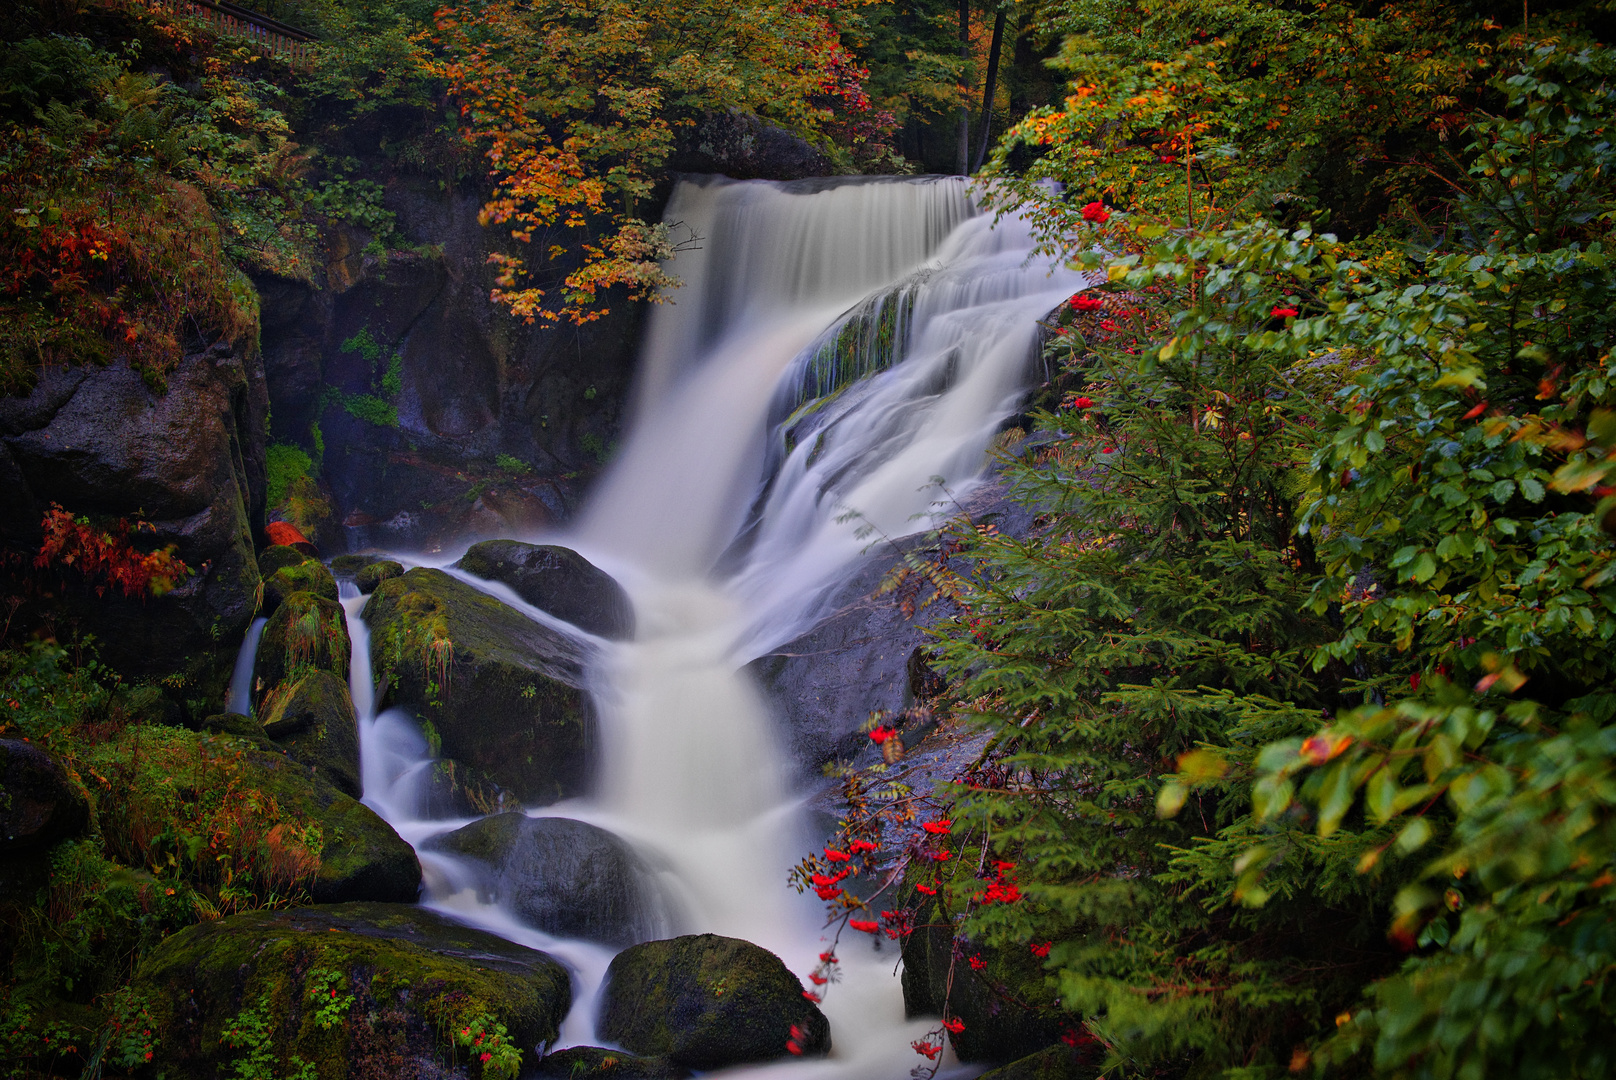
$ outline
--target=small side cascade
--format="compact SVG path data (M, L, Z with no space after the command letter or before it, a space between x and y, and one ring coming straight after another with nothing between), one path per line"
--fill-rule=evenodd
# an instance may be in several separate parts
M234 667L227 695L227 711L241 715L250 716L252 689L257 649L268 620L263 617L257 617L252 620L246 633Z

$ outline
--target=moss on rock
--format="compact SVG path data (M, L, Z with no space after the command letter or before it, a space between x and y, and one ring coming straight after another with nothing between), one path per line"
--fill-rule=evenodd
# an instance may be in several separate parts
M347 684L328 671L307 671L293 682L280 684L265 698L263 731L297 761L315 768L341 791L357 799L361 794L359 767L359 738L357 720Z
M539 1064L536 1075L547 1080L662 1080L683 1080L691 1075L690 1071L660 1057L643 1057L622 1051L590 1046L578 1046L565 1049L546 1056Z
M345 680L351 649L344 610L336 600L308 592L294 592L287 596L266 624L258 648L255 666L256 703L261 714L267 693L281 683L310 669L327 671Z
M1058 1044L994 1069L982 1076L978 1080L1092 1080L1099 1075L1099 1055L1092 1052L1087 1053L1063 1044Z
M278 569L264 580L261 614L271 617L289 595L300 592L308 592L334 602L340 598L337 583L330 570L313 558L306 558L303 562Z
M306 562L319 562L315 557L289 545L271 545L258 554L256 560L261 577L266 580L281 569L298 566Z
M380 560L368 564L357 571L354 577L354 583L362 594L372 594L382 582L401 576L404 572L403 564L390 560Z
M171 1077L210 1078L236 1072L254 1047L277 1065L298 1059L311 1065L320 1080L376 1076L477 1077L476 1055L454 1045L454 1035L472 1024L503 1025L507 1039L531 1064L538 1044L554 1040L571 1001L567 970L548 956L411 905L345 904L336 906L255 912L193 926L165 940L140 965L134 985L148 996L160 1036L157 1066Z
M823 1054L830 1050L829 1022L817 1006L805 999L801 983L773 953L743 940L706 934L645 943L625 949L610 963L602 996L598 1034L640 1055L664 1056L678 1065L703 1070L785 1057L794 1025L800 1034L795 1040L806 1054Z
M363 612L371 633L371 656L384 706L403 706L431 725L441 755L473 767L524 804L550 803L584 790L595 721L583 685L584 648L565 636L537 623L495 599L437 569L416 568L379 586Z

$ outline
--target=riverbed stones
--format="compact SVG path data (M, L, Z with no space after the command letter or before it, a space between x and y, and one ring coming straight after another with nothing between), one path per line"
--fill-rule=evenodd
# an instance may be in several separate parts
M291 682L280 684L266 699L263 726L264 733L295 760L315 768L345 794L357 798L361 795L359 764L359 737L356 714L346 682L329 672L312 670Z
M346 904L250 913L194 925L162 941L142 962L134 983L150 1005L157 1035L157 1068L172 1078L210 1078L234 1073L249 1051L228 1036L257 1017L277 1076L296 1072L299 1058L321 1077L477 1077L475 1057L449 1044L453 1034L481 1020L488 1030L501 1023L529 1069L537 1061L537 1045L555 1040L571 999L567 969L549 956L412 905Z
M591 633L611 639L629 639L634 633L634 613L629 597L615 579L569 548L552 545L535 545L512 540L491 540L472 545L456 566L476 576L508 585L516 594L534 606Z
M614 946L630 945L654 932L657 914L651 874L631 847L612 833L580 821L556 817L531 818L521 813L504 813L488 817L432 841L431 848L467 860L481 876L485 898L505 904L522 922L556 936L580 938Z
M473 767L525 805L547 804L582 792L587 778L594 719L584 686L585 648L567 636L543 625L439 569L415 568L378 586L363 612L371 634L371 656L383 707L402 707L423 722L435 753Z
M690 1071L660 1057L643 1057L622 1051L590 1046L570 1047L548 1055L539 1063L536 1075L547 1080L684 1080L692 1075Z
M268 619L259 643L255 664L255 696L261 708L268 692L287 679L307 670L323 670L345 679L351 648L344 611L336 600L309 592L295 592L288 595Z
M831 1044L828 1021L816 1005L806 999L801 984L778 957L757 945L738 939L706 934L643 943L621 951L610 965L602 991L598 1035L640 1055L663 1056L678 1065L702 1071L787 1056L787 1041L794 1041L808 1055L827 1053Z
M0 738L0 856L10 857L22 854L42 852L57 842L80 833L88 822L88 805L82 793L50 754L28 741Z

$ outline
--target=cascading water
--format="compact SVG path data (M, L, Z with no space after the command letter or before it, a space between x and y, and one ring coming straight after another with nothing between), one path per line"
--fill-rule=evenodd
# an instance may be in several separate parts
M985 448L1026 385L1041 317L1084 284L1076 273L1031 262L1032 241L1023 222L978 215L964 180L927 178L884 182L685 182L677 186L666 214L703 239L672 266L685 284L650 316L629 439L570 534L558 538L619 578L634 602L638 630L632 642L590 641L600 659L593 673L600 725L599 773L591 797L536 811L587 820L632 841L657 867L676 933L717 932L761 943L804 974L821 948L819 907L791 893L784 875L810 841L771 718L742 666L813 624L823 594L865 549L861 525L893 538L926 526L943 492L962 496L982 472ZM846 948L843 980L825 1001L835 1045L832 1057L735 1071L861 1080L903 1076L915 1061L908 1044L930 1025L906 1021L891 949ZM414 843L459 822L424 822L419 784L427 747L403 715L373 715L360 599L345 599L354 641L354 695L361 717L365 799ZM580 996L562 1033L564 1044L592 1041L595 993L611 951L541 935L476 899L451 860L425 853L430 902L557 956L573 966Z

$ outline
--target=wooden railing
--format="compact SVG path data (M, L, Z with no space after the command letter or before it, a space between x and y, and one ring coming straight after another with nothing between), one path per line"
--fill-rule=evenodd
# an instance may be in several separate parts
M123 0L198 18L208 23L220 32L249 39L270 53L277 55L296 67L306 67L312 60L312 45L317 39L315 35L225 0Z

